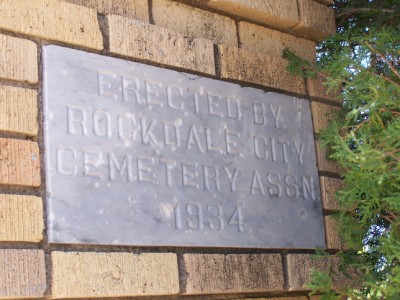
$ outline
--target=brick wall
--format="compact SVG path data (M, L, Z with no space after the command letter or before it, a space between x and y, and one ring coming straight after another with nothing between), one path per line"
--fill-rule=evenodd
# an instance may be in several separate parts
M307 296L306 284L312 268L327 270L337 265L333 259L312 260L312 251L303 251L234 249L174 248L51 245L47 242L43 155L43 117L41 109L42 77L41 46L52 44L203 75L209 77L301 97L310 100L316 136L328 121L326 113L337 109L340 105L334 93L326 94L320 79L306 80L292 77L285 71L286 61L280 56L286 46L304 58L313 59L315 55L315 42L334 32L333 11L327 5L332 1L292 0L288 1L236 0L167 1L161 0L4 0L0 2L0 259L0 299L41 298L90 298L150 296L174 299L194 298L209 299L237 299L250 298L290 300L319 299ZM327 238L327 249L333 252L341 248L340 240L330 213L337 208L333 192L343 184L339 178L340 168L325 159L323 150L317 147L317 156L321 186ZM334 284L340 285L346 282L340 275Z

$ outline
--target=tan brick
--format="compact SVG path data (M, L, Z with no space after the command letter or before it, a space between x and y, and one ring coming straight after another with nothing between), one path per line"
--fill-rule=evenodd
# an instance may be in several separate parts
M336 250L340 250L342 248L340 235L339 232L339 228L337 222L333 216L324 216L324 220L326 239L326 248L332 250L332 249Z
M38 82L37 50L36 44L31 41L17 38L0 34L0 78L8 79L25 82L34 83ZM2 21L0 17L0 24ZM1 8L0 13L1 15Z
M11 185L16 185L37 187L41 185L40 170L40 160L38 144L34 142L22 140L0 138L0 184Z
M286 71L287 60L279 57L263 54L256 53L245 49L240 49L223 45L219 45L219 49L221 76L222 78L238 80L258 84L264 86L301 94L305 94L305 88L303 78L293 76Z
M327 128L330 123L334 120L337 115L337 114L340 109L339 107L321 103L313 101L311 104L311 108L313 123L313 128L315 133L319 133L323 130Z
M203 39L192 39L184 38L182 35L168 29L114 15L108 16L110 41L110 51L113 53L171 66L213 75L215 74L213 42Z
M309 38L313 39L317 41L321 40L325 38L330 35L335 34L336 31L335 18L333 9L317 2L310 0L299 0L300 23L296 25L293 29L297 32L303 34Z
M122 253L68 252L52 252L52 275L53 281L51 294L53 298L110 297L119 297L141 295L162 295L175 294L179 292L179 284L177 260L176 254L170 253L146 253L142 254Z
M344 187L344 181L340 179L323 176L320 177L320 182L322 197L322 203L323 209L330 210L339 210L339 204L337 199L336 198L335 193L340 189Z
M211 40L216 44L220 44L222 43L237 46L237 38L235 22L230 18L203 10L190 6L168 0L152 0L153 6L152 12L154 21L157 26L169 28L182 34L186 37L203 38Z
M327 158L327 150L320 145L320 142L316 142L316 150L317 160L318 170L321 171L334 173L339 174L344 173L344 169L336 162L332 160Z
M0 299L31 298L42 298L46 287L46 275L44 257L43 251L39 250L27 250L5 249L0 249Z
M267 1L263 0L212 0L207 3L208 5L213 8L227 13L246 18L265 24L271 25L276 27L285 28L291 27L297 24L299 20L297 4L297 0L271 0Z
M239 32L241 47L247 49L257 52L260 52L279 57L281 57L285 48L287 48L295 53L299 56L310 61L316 61L316 46L315 42L287 34L264 27L245 22L239 22Z
M346 271L346 274L339 270L339 258L335 256L327 256L319 257L307 254L289 254L287 257L288 281L288 287L290 291L299 291L310 290L307 286L311 278L311 271L314 270L324 272L331 275L334 288L341 288L348 285L353 285L356 281L358 277L353 270Z
M148 0L63 0L63 1L75 4L84 6L89 8L96 9L99 13L104 15L113 14L119 15L134 19L140 20L145 22L149 22L149 13Z
M43 207L41 198L33 196L23 195L10 195L0 194L0 241L11 241L34 242L39 242L42 240L43 224Z
M203 254L184 254L184 263L187 275L186 282L186 294L193 294L233 293L273 291L282 290L284 282L281 258L279 254L245 254L241 255Z
M60 41L70 44L83 46L100 50L103 49L102 37L97 20L97 12L93 9L88 8L56 0L4 0L0 2L0 28L28 35L50 40Z
M324 99L333 102L341 104L344 101L341 97L341 92L339 88L337 89L332 89L328 91L328 88L324 86L325 76L322 74L318 74L316 78L307 78L307 87L309 94L311 97Z
M38 125L37 116L38 112L37 103L37 91L31 89L27 89L7 86L0 86L0 131L26 135L29 136L36 136L38 132Z

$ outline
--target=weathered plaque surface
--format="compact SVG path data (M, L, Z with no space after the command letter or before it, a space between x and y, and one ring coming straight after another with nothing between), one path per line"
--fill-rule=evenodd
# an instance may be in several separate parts
M54 243L75 243L155 246L186 246L264 248L309 248L324 247L324 231L309 103L305 100L196 76L146 65L54 46L45 46L43 51L44 73L45 153L49 240Z

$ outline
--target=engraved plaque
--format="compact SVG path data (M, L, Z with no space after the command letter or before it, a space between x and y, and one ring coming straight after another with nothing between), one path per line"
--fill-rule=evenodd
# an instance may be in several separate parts
M296 98L184 73L55 46L45 46L43 50L44 76L45 158L49 240L53 243L113 244L120 245L264 248L313 248L324 247L324 231L310 110L308 101Z

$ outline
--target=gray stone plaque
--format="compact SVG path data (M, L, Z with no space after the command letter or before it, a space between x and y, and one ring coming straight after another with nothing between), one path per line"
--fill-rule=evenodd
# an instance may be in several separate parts
M261 90L146 65L55 46L45 46L43 50L44 74L45 158L49 240L53 243L106 244L152 246L238 247L243 248L313 248L324 247L324 231L309 101L275 93L267 93Z

